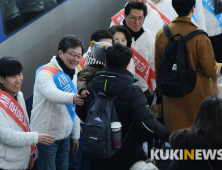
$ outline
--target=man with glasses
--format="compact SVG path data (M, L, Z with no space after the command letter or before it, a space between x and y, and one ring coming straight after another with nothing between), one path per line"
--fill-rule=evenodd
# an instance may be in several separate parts
M68 168L70 144L70 137L73 145L72 150L73 154L76 154L79 146L78 140L80 136L80 121L77 115L75 115L75 105L83 105L83 99L77 93L76 87L77 81L77 77L74 70L81 60L84 49L83 42L73 35L63 37L59 44L58 51L58 55L53 57L49 63L40 67L36 72L36 79L34 87L33 100L33 107L30 126L32 131L42 132L46 132L55 138L55 143L48 146L40 144L37 145L39 152L39 157L37 160L38 169L43 170L54 170L58 169L63 170L67 170Z
M123 25L125 25L130 31L133 38L132 39L131 49L134 53L133 59L134 59L136 75L134 76L139 80L137 83L145 94L148 99L148 104L151 106L153 98L153 91L156 87L155 81L154 66L154 39L150 32L150 31L143 27L142 28L145 16L146 17L147 13L147 9L145 5L141 3L137 2L131 2L126 5L125 10L125 18L123 21Z
M157 32L162 28L163 24L163 22L160 15L159 15L154 6L144 0L127 0L127 3L134 2L139 2L144 4L147 8L147 15L145 19L144 18L143 27L144 27L150 31L154 37L155 38ZM125 17L124 14L124 10L120 10L118 13L111 18L112 20L110 27L114 25L121 25L124 23L122 23Z

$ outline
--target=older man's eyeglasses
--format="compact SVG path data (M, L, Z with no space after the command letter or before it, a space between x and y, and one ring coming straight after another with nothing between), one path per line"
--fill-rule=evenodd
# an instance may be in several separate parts
M77 54L66 51L66 53L67 53L74 58L76 57L77 59L81 59L83 57L81 55L77 55Z
M144 18L142 16L141 18L129 17L129 20L132 22L136 22L137 20L141 23L144 22Z

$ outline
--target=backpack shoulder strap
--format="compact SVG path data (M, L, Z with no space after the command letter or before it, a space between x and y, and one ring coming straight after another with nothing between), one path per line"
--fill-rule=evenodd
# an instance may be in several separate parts
M123 140L121 146L122 144L121 148L116 151L115 155L120 151L124 144L133 126L133 122L132 122Z
M86 120L88 120L89 113L88 113L92 107L95 102L95 101L98 97L98 96L94 90L93 90L95 98L95 99L90 102L92 103L90 103L87 111ZM85 121L85 123L86 123L86 122Z
M197 35L202 33L206 35L208 38L208 35L205 31L201 30L196 30L189 33L189 34L184 37L184 41L186 42L193 37Z
M164 31L166 34L169 40L169 41L174 40L174 38L168 26L168 24L167 24L163 26Z
M88 109L89 111L91 109L96 100L96 98L97 100L99 96L98 95L94 90L93 88L94 97L95 97L93 101L91 101L91 102Z
M133 122L132 122L123 140L122 145L124 144L133 126Z
M124 138L122 142L122 146L123 146L131 130L133 126L133 122L132 122ZM126 88L124 90L130 87L136 87L137 86L136 83L134 83L132 84ZM118 150L117 150L116 154L120 151L122 147Z

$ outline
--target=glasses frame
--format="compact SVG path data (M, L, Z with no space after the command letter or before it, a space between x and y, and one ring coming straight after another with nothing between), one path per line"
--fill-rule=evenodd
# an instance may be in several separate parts
M138 20L139 23L143 23L145 19L146 18L141 18L129 17L128 15L129 21L134 23Z
M79 55L77 55L74 53L72 53L67 51L64 53L67 53L71 56L75 58L76 56L77 59L81 59L83 57Z

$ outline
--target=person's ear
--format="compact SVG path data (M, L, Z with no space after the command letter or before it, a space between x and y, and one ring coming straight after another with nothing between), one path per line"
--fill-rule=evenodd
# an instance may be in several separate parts
M61 58L61 56L63 52L64 51L60 50L58 52L59 57Z
M193 6L191 10L192 13L195 13L195 7Z

